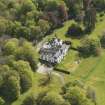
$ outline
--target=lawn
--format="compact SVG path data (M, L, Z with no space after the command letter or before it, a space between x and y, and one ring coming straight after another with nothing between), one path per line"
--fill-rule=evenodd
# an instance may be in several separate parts
M80 65L73 74L74 78L80 80L81 80L87 84L88 85L90 85L94 87L97 95L97 99L98 105L105 105L105 52L102 56L98 57L91 57L84 60L82 62Z
M70 49L67 54L64 58L61 63L56 66L56 68L61 69L66 71L70 71L70 72L74 70L77 66L76 62L75 64L76 60L78 60L78 52Z

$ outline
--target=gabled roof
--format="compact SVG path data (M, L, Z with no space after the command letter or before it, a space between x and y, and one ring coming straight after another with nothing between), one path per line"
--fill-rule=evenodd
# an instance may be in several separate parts
M55 38L53 38L53 39L43 45L40 51L42 52L51 53L55 53L60 50L63 44L62 40Z
M63 54L64 54L66 48L67 49L71 46L66 44L66 43L59 39L55 38L54 38L48 42L45 43L40 50L40 52L41 56L50 57L57 57Z

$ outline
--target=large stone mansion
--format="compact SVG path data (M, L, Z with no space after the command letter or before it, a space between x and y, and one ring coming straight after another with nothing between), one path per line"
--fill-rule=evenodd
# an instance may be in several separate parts
M55 63L60 63L64 57L67 53L68 49L70 48L70 44L68 44L65 42L57 38L54 38L48 42L45 43L40 50L40 59L44 61L48 61L46 62L57 64Z

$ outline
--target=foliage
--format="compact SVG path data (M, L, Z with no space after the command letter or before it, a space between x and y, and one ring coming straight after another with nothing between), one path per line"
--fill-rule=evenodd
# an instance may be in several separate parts
M48 32L50 31L51 27L54 27L55 25L52 20L54 20L46 14L48 14L48 11L52 13L58 22L58 26L60 24L62 24L61 21L64 22L66 19L67 21L67 15L68 15L65 3L63 1L58 2L54 0L52 1L44 0L46 1L32 0L26 0L18 1L20 0L15 1L11 0L7 2L5 2L2 0L0 2L2 12L1 10L0 14L1 12L0 17L0 35L7 34L14 37L22 37L27 39L30 40L40 41L47 33ZM47 19L45 18L42 17L47 17ZM42 25L45 24L45 27ZM52 22L52 26L50 25ZM8 10L6 8L7 6ZM2 17L4 18L1 18ZM41 23L43 24L40 24Z
M72 105L91 105L90 102L85 95L85 93L83 92L84 91L77 87L71 87L70 90L68 90L66 94L65 93L64 98L70 102L71 104Z
M103 33L103 34L100 38L101 45L104 49L105 47L105 33Z
M36 59L37 57L35 51L36 53L36 51L33 45L31 45L33 44L23 39L19 40L15 38L11 38L13 39L9 39L3 42L4 43L3 48L3 55L5 55L6 56L4 60L5 62L5 60L6 59L6 60L8 64L10 55L11 56L15 56L11 58L14 58L14 60L23 60L28 61L33 71L35 71L37 67L37 63ZM7 60L6 57L7 58L9 58L8 59ZM7 57L8 56L9 56L9 57L8 57Z
M82 7L81 3L83 2L80 0L64 0L68 8L68 12L69 18L71 18L76 19L76 18L80 13Z
M40 79L39 84L41 86L45 86L49 84L51 82L52 78L52 74L50 73L46 73L48 74L44 75L44 77Z
M96 105L97 103L97 102L96 99L97 101L96 97L96 93L92 88L88 87L87 90L87 97L91 99Z
M18 39L12 38L14 39L7 40L4 45L3 47L4 53L4 54L9 55L15 55L18 47L19 43Z
M8 21L6 19L0 18L0 36L5 33L6 33L8 25L7 27L8 24Z
M81 18L81 22L83 22L86 29L86 32L93 32L91 31L95 28L96 22L96 12L99 11L104 11L105 9L105 1L103 0L94 0L91 4L90 0L0 0L0 36L9 35L9 36L18 38L22 37L35 42L35 44L43 39L48 33L53 31L53 29L63 25L67 24L65 28L62 28L62 30L58 31L59 35L60 38L65 39L64 32L66 32L71 23L66 24L68 23L63 24L63 22L67 20L68 18L71 19L71 18L76 20L76 22L80 16ZM3 40L0 38L0 41L2 40L2 46L0 42L0 96L4 99L0 99L0 101L3 102L3 100L8 101L13 101L17 99L20 95L20 93L28 90L32 86L33 74L32 70L35 71L37 67L37 63L36 59L37 55L35 54L36 50L34 46L30 43L26 41L22 40L15 39ZM50 104L61 105L67 105L74 104L74 98L76 103L88 105L87 104L91 105L91 103L87 98L84 93L84 91L79 88L75 87L73 87L65 93L66 100L58 93L51 93L43 94L46 96L40 95L38 96L38 100L33 96L28 99L26 97L26 100L25 105L27 105L34 104L39 105L44 103L50 105ZM100 41L95 41L97 40L91 41L86 41L84 40L82 44L79 48L79 50L82 54L86 56L89 55L98 55L99 52L100 54L100 42L103 46L104 44L104 37L102 37ZM78 24L75 28L75 34L74 35L78 36L83 31L79 28L81 28ZM71 58L69 62L68 59L68 55L67 58L62 64L66 61L66 67L70 68L71 60ZM88 96L89 98L93 98L95 99L93 92L92 93L89 89L88 93L89 92ZM77 40L72 40L74 45L76 42L76 47L80 41L80 40L75 39ZM25 97L28 93L24 94L20 97L19 101L22 101L21 97ZM33 88L37 89L36 88L36 86L32 88L32 89L32 92L37 90L35 90ZM83 1L86 1L87 5L83 5ZM49 89L49 90L53 87L49 85L48 85ZM102 80L101 83L104 85L104 81ZM6 65L2 67L3 64L8 64ZM44 78L46 80L45 81L50 78ZM84 21L82 20L83 16L84 17ZM100 83L99 79L97 84ZM36 99L38 102L40 103L36 103ZM102 62L105 61L105 60L102 60ZM85 68L83 71L88 68ZM73 60L74 62L74 58L73 56ZM96 36L95 34L93 37ZM96 71L99 72L99 70ZM85 6L84 8L82 7ZM97 34L99 33L94 33Z
M86 38L80 43L82 43L80 47L79 46L80 55L85 57L93 55L93 56L97 56L99 54L98 49L100 49L100 41L98 39L94 39Z
M0 72L0 76L1 76L3 81L0 87L0 96L2 96L6 101L11 102L17 99L20 95L20 78L17 72L15 71L7 70L9 69L8 66L3 66L0 70L1 74Z
M31 95L29 96L23 101L22 105L37 105L36 98L36 96L35 95Z
M100 11L104 11L105 7L105 0L94 0L93 2L94 4L97 9L97 11L102 12Z
M13 62L13 69L17 71L18 72L20 76L20 80L21 92L26 92L31 86L32 88L33 76L32 71L28 62L22 61L16 61L18 62Z
M4 97L3 98L5 101L10 103L16 100L22 93L27 91L28 90L32 87L33 79L33 74L31 66L34 67L36 67L36 60L35 49L32 44L27 41L23 40L24 39L19 40L15 38L10 38L12 39L4 39L4 41L1 41L2 46L2 50L1 52L2 56L0 56L0 87L0 97ZM16 56L20 53L21 53L20 58L19 58ZM18 50L19 52L21 48L21 52L18 53ZM26 51L27 50L29 51Z
M4 105L5 103L5 102L0 96L0 105Z
M53 93L49 93L44 97L43 98L40 105L71 105L66 102L65 101L59 94Z
M65 100L61 97L63 96L58 95L60 94L50 92L44 93L46 92L42 92L37 95L34 95L32 94L29 96L24 100L22 105L71 105L67 102L65 102Z
M72 24L68 29L68 33L67 31L68 36L74 37L72 36L76 37L74 36L79 36L83 35L83 31L81 27L80 26L76 24Z
M32 43L25 41L24 40L21 44L21 48L20 46L17 52L16 57L19 61L20 60L28 61L33 71L35 71L37 67L36 62L36 57L35 53L36 51L33 45L32 44Z
M86 29L85 30L86 32L90 32L95 28L96 18L96 8L92 5L93 6L90 5L89 9L88 6L86 10L85 10L84 23Z

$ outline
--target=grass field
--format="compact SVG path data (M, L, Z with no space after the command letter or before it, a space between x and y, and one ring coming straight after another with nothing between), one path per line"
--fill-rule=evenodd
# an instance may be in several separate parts
M74 70L77 66L76 62L75 64L76 60L78 60L78 52L70 49L68 53L64 58L62 62L56 66L56 68L61 69L66 71L70 71L70 72Z

